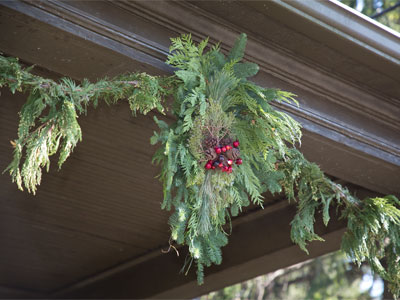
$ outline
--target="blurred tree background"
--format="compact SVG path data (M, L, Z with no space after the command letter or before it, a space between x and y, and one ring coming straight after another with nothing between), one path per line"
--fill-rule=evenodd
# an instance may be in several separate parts
M378 275L373 275L369 266L364 265L360 268L354 265L340 252L335 252L330 254L283 269L240 283L230 286L218 291L200 297L200 300L242 300L246 299L253 300L282 300L318 299L325 300L356 299L360 300L383 299L384 287L383 281Z
M399 32L400 32L400 1L398 0L338 0L341 2L372 18L381 23Z

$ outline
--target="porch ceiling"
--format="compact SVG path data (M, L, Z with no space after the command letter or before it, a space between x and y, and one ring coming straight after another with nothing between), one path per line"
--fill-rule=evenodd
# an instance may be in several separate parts
M41 75L56 78L64 74L78 80L86 77L93 79L129 71L144 71L154 74L164 74L172 72L164 63L170 37L191 31L196 39L209 35L213 41L221 40L226 50L240 31L249 35L247 59L259 64L262 70L253 80L261 85L276 87L297 93L301 109L291 106L278 106L299 120L304 125L302 150L309 159L318 163L329 174L348 184L359 196L386 193L400 194L400 76L399 48L389 45L400 45L398 38L328 3L324 7L361 25L358 36L341 27L334 32L333 21L313 12L298 1L200 1L196 2L134 1L26 1L0 2L0 51L19 58L28 64L38 64ZM83 133L83 140L59 172L54 168L46 174L36 196L18 191L7 175L0 176L0 270L0 297L81 297L141 298L145 297L182 298L193 297L217 288L338 249L344 225L336 220L326 229L319 220L317 228L328 242L312 244L309 257L290 242L289 224L295 209L278 197L267 196L266 210L251 208L234 220L230 244L224 250L223 265L208 269L205 286L197 287L193 273L186 276L178 273L183 263L185 250L178 259L174 253L162 254L160 250L168 244L169 230L167 223L169 212L161 211L162 189L156 178L158 168L150 164L154 148L149 145L149 139L155 129L151 115L132 117L125 102L112 107L102 105L79 119ZM9 141L16 136L18 112L25 100L24 95L13 95L2 89L0 105L0 169L4 169L11 160L12 150ZM377 34L387 43L381 47L360 33Z

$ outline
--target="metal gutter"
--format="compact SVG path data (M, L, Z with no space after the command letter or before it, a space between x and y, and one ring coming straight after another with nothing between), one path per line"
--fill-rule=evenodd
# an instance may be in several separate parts
M350 8L336 0L322 1L283 0L274 0L275 3L308 20L318 26L325 28L347 40L372 52L377 55L389 60L393 63L400 66L400 33L397 32Z

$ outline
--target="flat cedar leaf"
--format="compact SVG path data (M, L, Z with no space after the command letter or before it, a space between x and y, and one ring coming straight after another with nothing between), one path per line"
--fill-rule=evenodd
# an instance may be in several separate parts
M224 54L220 52L215 51L213 54L214 58L214 64L216 64L216 66L220 69L222 69L225 64L226 63Z
M323 194L321 192L321 199L323 199L324 200L323 205L324 205L323 210L323 222L326 227L330 219L329 211L330 203L333 197L331 196L330 196L326 199L323 198Z
M234 66L234 73L237 78L246 78L251 77L257 74L259 70L258 64L247 62L243 63L236 63Z
M264 95L268 101L272 101L276 99L277 97L277 91L274 89L264 89L263 92Z
M267 188L272 194L279 193L282 191L282 187L280 183L280 182L284 177L282 173L280 172L274 172L271 174L272 175L267 177L265 183L267 187Z
M184 118L183 132L186 132L190 130L193 124L192 113L194 112L195 108L196 107L191 107L193 108L188 109Z
M155 115L153 118L154 121L158 126L161 130L169 130L169 127L167 123L162 120L159 120Z
M239 36L236 40L233 46L228 55L228 61L239 61L243 58L246 45L247 41L247 35L244 33L243 33L239 35Z
M150 138L150 141L151 145L156 145L154 144L158 143L159 139L159 136L157 132L154 132L153 136Z
M235 204L234 203L231 207L231 215L235 217L239 214L239 207Z
M175 72L175 75L183 81L186 88L189 89L193 88L197 83L198 82L196 73L192 71L182 70L180 70Z
M200 108L199 113L201 116L204 116L206 111L207 105L206 101L203 99L200 104Z
M259 97L255 96L257 97L254 97L254 98L264 111L264 112L268 112L270 111L270 107L268 103L263 99Z
M208 43L209 38L207 36L207 38L200 42L198 46L198 53L200 57L202 55L204 50Z

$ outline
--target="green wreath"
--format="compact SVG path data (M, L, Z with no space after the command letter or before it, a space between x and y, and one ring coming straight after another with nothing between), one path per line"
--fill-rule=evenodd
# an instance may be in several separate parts
M29 92L28 100L21 110L18 139L12 142L15 148L13 162L6 168L20 189L24 187L34 194L41 181L42 168L49 169L51 155L59 153L60 168L82 137L77 118L91 105L95 106L100 99L110 104L126 98L133 113L139 112L145 114L153 109L164 112L164 98L174 96L170 109L177 120L171 124L154 118L160 129L151 139L151 144L160 143L152 161L161 165L160 179L163 183L164 199L161 208L174 210L169 220L172 241L190 247L184 268L189 269L193 262L197 265L198 282L203 284L204 266L222 263L222 247L228 243L228 235L225 231L227 222L251 202L262 206L264 193L284 193L289 201L297 202L297 212L291 224L291 240L306 251L307 242L323 239L314 232L315 214L322 212L324 224L328 225L330 205L340 207L340 217L347 219L347 228L342 241L342 250L358 264L365 261L387 282L394 295L400 295L400 202L395 196L389 196L359 200L350 194L347 189L327 178L316 164L308 162L294 146L301 141L301 125L285 113L276 110L269 104L273 101L295 103L294 95L288 92L260 87L246 79L257 74L258 65L248 62L242 62L247 36L242 34L226 57L217 44L206 50L208 39L196 45L189 34L173 39L167 63L176 68L174 75L167 77L155 77L143 73L126 75L91 83L84 81L78 86L71 79L62 78L59 83L33 75L13 58L0 57L0 86L7 86L13 91ZM382 267L381 259L386 259L387 268Z

